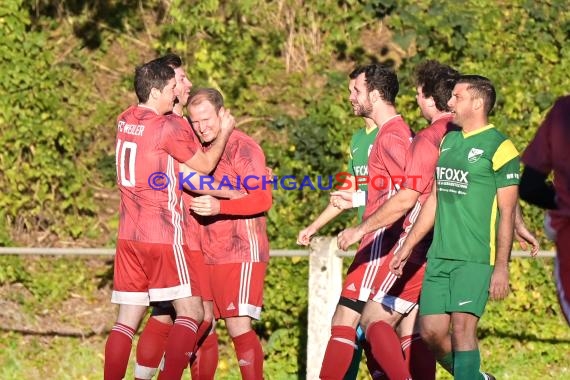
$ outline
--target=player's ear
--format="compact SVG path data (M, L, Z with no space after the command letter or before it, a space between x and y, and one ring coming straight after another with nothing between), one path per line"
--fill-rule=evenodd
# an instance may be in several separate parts
M381 100L381 97L379 91L376 89L375 89L369 93L369 98L372 103L376 102L377 101Z
M474 110L478 110L484 107L484 102L482 98L481 97L477 97L473 99L473 108Z
M433 97L430 96L430 97L426 99L427 101L427 106L431 108L431 107L435 107L435 102L433 98Z
M152 87L150 93L149 98L156 99L157 99L160 97L161 91L159 89Z

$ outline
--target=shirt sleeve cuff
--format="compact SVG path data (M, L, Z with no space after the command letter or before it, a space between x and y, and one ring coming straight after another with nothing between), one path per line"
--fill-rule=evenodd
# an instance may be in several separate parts
M352 207L355 208L363 206L366 204L366 192L364 191L357 191L352 194Z

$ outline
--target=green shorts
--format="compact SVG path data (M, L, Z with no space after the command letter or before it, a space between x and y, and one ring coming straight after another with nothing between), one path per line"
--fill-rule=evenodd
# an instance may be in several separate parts
M456 312L469 313L481 317L484 311L489 295L489 289L491 277L494 267L490 265L463 261L444 259L430 258L427 263L427 267L425 272L420 299L420 315L442 314Z

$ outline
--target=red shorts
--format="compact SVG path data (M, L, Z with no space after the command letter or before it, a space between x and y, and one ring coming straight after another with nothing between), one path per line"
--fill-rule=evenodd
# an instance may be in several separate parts
M246 262L244 263L214 264L206 264L209 269L211 289L214 303L214 314L216 319L241 316L248 316L255 319L259 319L260 317L263 299L263 289L267 263L263 262Z
M341 297L347 298L353 300L368 301L373 287L373 281L380 267L386 264L387 255L392 247L395 243L395 239L389 239L383 235L384 228L375 232L375 238L367 244L362 243L351 265L348 270L343 286Z
M399 278L392 273L389 268L389 262L386 263L380 267L373 282L373 288L370 299L383 305L404 315L409 313L419 301L426 264L419 264L412 262L407 262L403 269L403 274Z
M199 285L196 270L192 264L189 248L185 245L171 244L163 244L149 243L119 239L117 243L114 265L114 285L112 296L112 303L148 306L150 302L173 300L193 296L199 296Z
M213 301L213 298L210 286L208 266L205 263L204 255L201 251L197 250L191 250L190 254L192 266L196 268L196 273L199 284L200 291L200 295L203 301Z

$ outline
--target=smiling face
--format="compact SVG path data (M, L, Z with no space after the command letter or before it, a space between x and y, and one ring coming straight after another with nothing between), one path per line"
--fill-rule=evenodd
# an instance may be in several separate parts
M463 126L467 120L468 120L472 117L474 110L473 104L474 100L472 94L468 91L469 83L460 83L455 86L450 99L448 105L454 115L454 123L460 126Z
M220 119L214 105L206 100L195 104L191 104L188 108L189 115L192 122L192 126L199 137L204 143L210 143L216 139L220 131Z
M354 115L359 116L366 117L370 117L373 107L368 95L369 95L365 79L365 74L361 73L356 79L351 79L349 82L349 100L353 108Z

